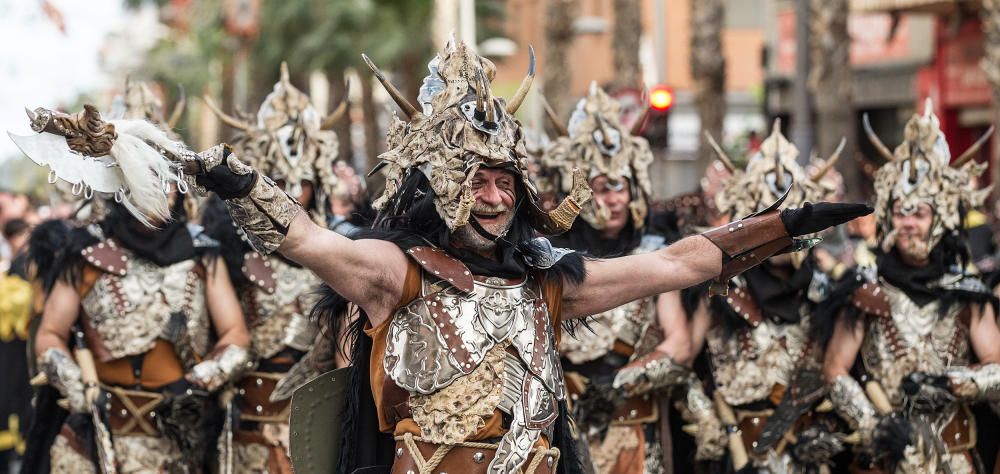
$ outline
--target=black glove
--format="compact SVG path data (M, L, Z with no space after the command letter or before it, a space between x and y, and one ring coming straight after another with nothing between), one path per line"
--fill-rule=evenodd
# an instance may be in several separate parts
M873 461L877 464L894 466L904 458L906 447L915 443L915 431L909 420L899 414L895 413L881 419L874 430L872 451Z
M871 207L865 204L837 203L821 202L816 204L806 203L800 208L791 208L781 211L780 217L789 235L793 237L815 233L846 222L858 217L870 214L875 210Z
M255 171L245 174L238 174L233 171L228 164L228 160L231 150L227 145L224 149L224 157L222 161L219 165L215 166L206 173L196 176L196 183L210 191L214 191L221 199L226 200L243 197L248 195L256 182L259 174Z
M845 449L844 442L836 435L824 427L815 425L803 430L799 435L798 440L792 449L792 456L801 463L812 466L817 466L829 464L835 456Z
M909 407L919 413L935 413L955 402L955 397L951 391L950 381L947 376L930 374L920 371L911 373L904 377L901 383L901 388L906 396L906 402Z

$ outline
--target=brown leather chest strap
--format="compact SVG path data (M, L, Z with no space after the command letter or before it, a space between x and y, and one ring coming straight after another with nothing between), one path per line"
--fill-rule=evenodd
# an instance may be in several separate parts
M762 313L758 305L754 299L745 288L737 287L733 287L726 297L726 302L734 312L735 312L755 329L762 321Z
M850 300L851 304L861 311L867 314L871 314L878 317L889 317L891 314L891 307L887 295L877 283L864 283L852 293Z
M474 280L471 272L460 260L456 259L440 249L422 246L409 248L406 253L427 272L434 277L447 282L456 288L470 294L474 290Z
M396 425L399 421L413 417L409 405L409 393L397 385L387 374L384 378L382 389L382 404L383 408L382 412L386 423L390 425Z

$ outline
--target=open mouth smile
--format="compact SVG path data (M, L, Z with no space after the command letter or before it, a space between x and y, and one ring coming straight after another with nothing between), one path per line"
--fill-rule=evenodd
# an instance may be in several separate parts
M472 215L478 220L485 223L492 223L498 219L502 213L500 212L476 212Z

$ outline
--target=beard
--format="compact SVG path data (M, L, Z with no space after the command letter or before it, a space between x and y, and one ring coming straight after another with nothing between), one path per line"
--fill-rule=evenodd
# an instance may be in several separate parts
M471 210L469 219L476 219L477 224L491 235L503 237L509 229L511 222L514 217L512 211L505 205L492 206L479 203L475 203ZM494 251L497 245L495 241L483 235L472 226L467 224L455 230L452 234L452 241L463 248L480 253ZM486 216L495 216L486 221L478 219L476 214Z
M896 247L902 256L906 257L911 260L918 261L924 261L929 257L930 251L930 245L925 237L914 234L900 232L896 237Z

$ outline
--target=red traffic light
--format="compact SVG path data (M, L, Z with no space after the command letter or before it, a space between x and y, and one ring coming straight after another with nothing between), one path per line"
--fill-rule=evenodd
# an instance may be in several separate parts
M664 85L657 85L650 91L649 104L654 110L661 111L666 111L670 109L674 102L674 91L670 86Z

